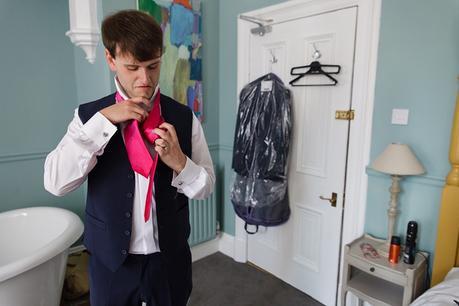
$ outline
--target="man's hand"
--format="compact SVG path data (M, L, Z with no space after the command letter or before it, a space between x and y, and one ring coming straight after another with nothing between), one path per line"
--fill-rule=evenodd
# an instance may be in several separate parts
M154 148L163 162L177 173L180 173L186 165L186 155L182 152L175 129L171 124L164 122L157 128L153 131L162 138L156 140Z
M124 101L120 103L116 103L112 105L101 110L100 113L106 117L111 123L116 124L129 120L133 119L141 122L145 120L149 114L148 110L150 107L150 101L143 97L136 97Z

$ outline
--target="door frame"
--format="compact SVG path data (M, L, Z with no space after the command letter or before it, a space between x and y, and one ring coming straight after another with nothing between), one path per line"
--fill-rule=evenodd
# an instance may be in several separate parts
M358 7L357 17L354 71L352 90L352 107L355 111L355 119L351 122L346 174L345 205L342 228L342 241L340 256L342 261L344 245L363 235L368 179L366 172L366 167L369 163L374 96L377 62L381 8L381 0L294 0L279 4L243 13L243 15L265 19L274 19L273 24L320 14L350 7ZM250 40L252 35L250 31L254 24L241 19L238 14L237 27L237 83L238 93L249 82ZM248 238L244 228L244 221L235 215L234 259L239 262L247 262L248 256ZM341 275L342 266L339 273Z

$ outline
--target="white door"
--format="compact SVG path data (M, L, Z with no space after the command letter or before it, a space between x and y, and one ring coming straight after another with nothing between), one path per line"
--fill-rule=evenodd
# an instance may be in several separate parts
M318 61L324 64L335 64L341 66L341 73L332 76L338 80L337 86L291 87L293 95L293 111L294 115L288 180L291 216L287 223L278 227L260 228L258 234L248 236L248 260L311 296L325 305L335 305L339 265L339 255L344 198L347 148L349 129L349 121L335 119L335 111L351 109L354 50L357 11L355 7L343 9L273 25L271 32L261 36L250 36L250 79L253 80L271 71L277 74L286 84L295 77L289 75L291 67L309 64L313 59L313 55L316 49L320 54ZM329 83L325 76L309 76L297 83ZM334 192L338 195L335 208L328 200L323 200L319 197L330 198ZM272 54L276 57L277 62L272 63Z

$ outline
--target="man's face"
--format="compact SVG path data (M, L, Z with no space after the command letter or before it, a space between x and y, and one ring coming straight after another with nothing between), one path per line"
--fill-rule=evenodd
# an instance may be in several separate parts
M154 53L152 55L152 59L147 61L139 62L130 54L121 54L117 48L116 58L113 58L107 50L105 50L105 55L109 66L112 71L116 73L119 82L125 92L130 98L137 97L144 97L148 99L151 98L158 83L160 74L161 55L160 52Z

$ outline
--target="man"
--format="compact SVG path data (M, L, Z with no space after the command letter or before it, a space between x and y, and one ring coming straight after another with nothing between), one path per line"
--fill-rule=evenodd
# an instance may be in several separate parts
M158 83L160 71L162 48L162 30L152 17L139 11L128 10L118 12L104 19L102 26L102 34L106 58L109 68L116 73L115 82L117 92L93 102L80 105L61 142L48 156L45 162L44 181L45 189L55 195L62 196L75 189L88 179L84 242L90 254L90 299L93 306L134 305L185 306L191 291L191 255L187 241L190 232L188 198L205 198L212 192L215 179L212 163L201 125L189 108L159 93Z

